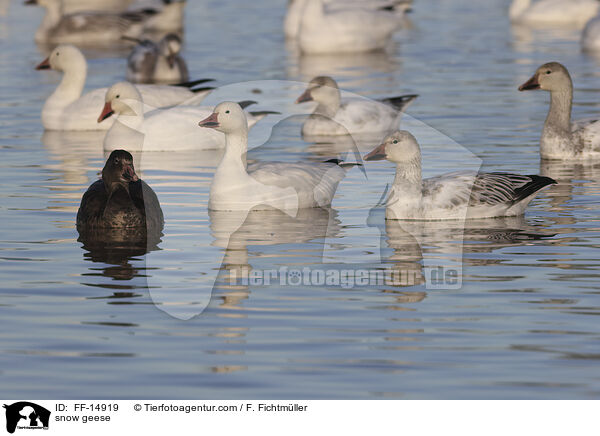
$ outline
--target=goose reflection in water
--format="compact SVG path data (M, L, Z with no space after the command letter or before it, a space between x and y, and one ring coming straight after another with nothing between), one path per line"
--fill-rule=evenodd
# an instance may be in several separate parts
M308 208L298 210L297 215L292 216L280 210L275 209L245 212L209 211L211 233L214 239L212 245L224 249L224 254L219 276L215 284L215 291L212 295L222 299L221 308L227 308L237 306L250 295L247 279L254 269L269 270L283 266L299 268L321 262L326 238L331 237L335 238L340 232L340 222L337 217L337 211L331 208ZM278 264L272 263L276 256Z
M85 260L102 265L89 267L89 272L82 274L87 279L93 277L98 279L88 282L83 282L84 285L112 290L112 295L90 298L123 298L142 297L134 291L147 288L145 263L140 265L144 261L142 256L152 251L158 250L163 235L161 229L131 228L112 228L110 229L80 229L78 241L82 243L82 249L86 251L83 256ZM108 282L102 278L111 279Z

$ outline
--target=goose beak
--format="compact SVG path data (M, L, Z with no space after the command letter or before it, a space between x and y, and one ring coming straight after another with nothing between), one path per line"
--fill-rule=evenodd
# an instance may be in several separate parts
M536 90L540 89L540 85L538 80L538 76L536 73L535 75L531 77L528 81L524 83L518 88L520 92L521 91L532 90Z
M297 104L310 101L313 101L313 98L311 94L311 89L309 88L300 96L297 99L295 103Z
M99 123L108 118L114 113L110 102L106 102L104 107L97 121Z
M218 113L212 113L210 116L203 120L198 123L199 127L215 128L219 127L218 117Z
M367 161L375 161L382 160L386 159L385 144L381 144L369 153L368 154L364 156L364 160Z
M40 63L35 67L36 70L40 70L51 69L51 67L49 61L49 57L48 57Z
M126 181L131 182L137 182L139 179L132 166L128 164L125 164L123 168L122 178Z

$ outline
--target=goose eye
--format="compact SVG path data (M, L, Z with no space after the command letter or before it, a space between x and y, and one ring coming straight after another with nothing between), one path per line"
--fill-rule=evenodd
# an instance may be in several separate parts
M552 71L548 70L546 72L547 75L551 74L551 72Z
M398 142L398 140L393 140L393 144L397 144Z
M120 99L120 95L116 95L117 100L119 97Z
M228 110L224 113L228 114L231 112Z

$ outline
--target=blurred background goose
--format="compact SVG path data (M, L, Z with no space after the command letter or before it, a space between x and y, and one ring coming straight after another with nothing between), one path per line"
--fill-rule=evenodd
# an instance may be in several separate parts
M342 0L328 0L325 5L327 11L342 11L346 9L358 9L385 10L395 12L400 17L412 10L412 0L350 0L346 1ZM284 31L286 38L295 38L298 36L302 19L302 14L308 0L289 0L284 23Z
M551 178L534 175L522 175L507 173L454 172L422 180L420 147L413 135L407 131L397 131L386 138L382 144L364 157L365 161L381 160L386 159L396 164L396 173L386 204L386 219L425 220L446 220L486 218L521 215L538 191L556 182Z
M132 51L127 60L127 80L136 83L160 83L173 84L185 82L189 81L189 75L186 63L180 53L182 45L181 37L173 33L168 33L157 44L149 39L141 40L137 40L138 44Z
M600 4L599 0L540 0L532 2L532 0L513 0L509 10L509 17L512 22L521 24L538 25L566 25L582 27L599 12Z
M401 22L398 15L392 11L357 8L328 11L324 8L323 0L306 0L306 4L301 15L298 37L299 50L307 54L330 53L346 53L372 51L384 49L388 44L392 35L399 27Z
M42 43L60 43L93 44L115 42L121 42L123 36L139 38L145 30L178 30L182 28L183 22L183 10L184 2L173 2L169 0L164 0L163 9L145 8L123 12L93 11L82 11L64 14L63 0L27 0L26 4L43 6L47 11L35 34L35 41Z

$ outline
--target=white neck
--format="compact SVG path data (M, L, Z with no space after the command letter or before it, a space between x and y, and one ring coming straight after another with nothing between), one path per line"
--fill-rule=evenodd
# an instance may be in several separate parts
M306 4L303 11L301 20L300 27L303 27L307 25L313 25L318 26L321 19L324 15L324 8L322 0L306 0Z
M87 65L85 60L73 62L64 72L62 80L52 95L47 100L43 108L49 108L66 107L81 97L82 92L84 88L87 74Z
M341 103L341 97L338 89L338 91L336 96L337 97L325 102L320 102L314 112L316 114L325 116L333 118L339 110Z
M142 125L144 121L144 115L143 104L140 100L132 99L127 99L125 102L130 109L119 113L117 118L119 122L130 128L141 132Z
M575 146L571 129L572 85L565 90L551 92L551 102L549 111L544 126L540 146L540 153L542 157L551 157L572 152Z
M513 1L509 9L509 17L512 19L518 18L520 16L529 8L531 4L531 0L513 0Z
M62 1L58 1L54 2L50 2L46 7L46 13L40 25L37 30L35 35L35 39L39 41L44 40L47 32L56 26L59 22L63 14L63 10Z
M387 201L387 207L393 210L399 211L398 218L405 216L414 216L420 213L422 197L421 155L419 155L414 159L407 162L397 163L396 172L391 191Z

